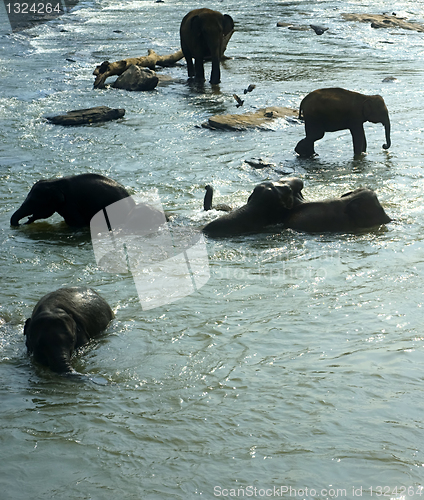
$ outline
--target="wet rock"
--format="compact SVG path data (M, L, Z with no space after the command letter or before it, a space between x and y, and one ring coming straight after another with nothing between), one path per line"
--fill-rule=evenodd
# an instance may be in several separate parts
M416 22L411 22L407 21L403 18L396 17L396 15L378 14L364 14L342 13L343 18L348 21L352 21L369 22L373 28L396 28L396 27L408 30L411 30L419 32L424 32L424 25Z
M310 28L311 27L302 25L296 26L290 25L292 26L288 26L289 31L290 30L297 31L309 31Z
M396 77L392 76L387 76L389 77L385 77L382 81L384 83L394 83L399 81Z
M242 114L238 114L216 115L209 118L208 122L201 125L206 128L213 129L240 131L252 128L266 129L269 124L274 120L278 118L293 118L298 116L298 111L290 108L280 107L267 107L254 112L249 112Z
M148 91L154 89L158 85L159 79L156 75L155 72L147 68L132 65L123 73L121 74L113 84L112 87L125 90L134 91Z
M247 164L253 168L258 169L269 168L273 168L273 169L277 168L277 164L271 162L266 162L261 158L253 158L249 160L244 160Z
M59 115L45 118L51 123L59 125L72 126L115 120L124 116L125 114L125 109L114 109L104 106L96 107L78 110L72 110L63 115Z

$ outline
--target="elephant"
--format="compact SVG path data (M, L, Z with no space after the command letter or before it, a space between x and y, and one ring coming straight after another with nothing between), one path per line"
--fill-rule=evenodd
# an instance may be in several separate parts
M113 312L107 302L91 288L83 287L70 287L59 289L44 296L38 301L33 310L31 317L26 320L24 328L28 353L33 355L35 361L50 368L53 372L62 373L76 373L71 364L71 356L74 350L86 344L94 337L104 331L114 316Z
M362 229L370 228L388 223L392 220L385 212L373 190L366 188L359 188L347 193L338 198L314 202L306 202L293 207L284 222L284 226L298 231L309 232L350 232Z
M298 178L288 178L273 182L267 181L256 186L245 205L208 223L202 230L207 235L213 237L221 237L261 232L266 226L284 223L283 222L293 208L303 203L303 196L301 192L304 183Z
M212 66L210 81L211 85L220 83L220 60L223 55L226 43L224 37L229 37L234 29L234 22L231 16L206 8L192 10L184 16L180 28L180 38L182 51L187 62L188 76L190 78L195 77L195 79L203 82L205 80L204 69L204 59L211 58ZM193 66L193 57L195 61Z
M67 224L72 227L79 227L88 226L92 217L99 211L116 201L127 198L128 212L135 206L135 202L124 187L112 179L93 173L82 174L54 179L40 180L34 184L22 205L12 216L10 222L11 226L18 226L21 219L27 216L31 216L25 224L29 224L39 219L45 219L57 212L62 216Z
M347 129L351 132L353 143L354 155L359 155L366 152L367 144L363 126L363 122L381 123L385 126L386 143L382 147L387 150L391 145L390 132L390 121L388 111L383 98L379 95L366 95L340 88L326 88L316 90L307 95L301 102L299 112L299 119L304 118L306 137L298 142L294 150L302 157L310 157L315 155L314 142L322 138L326 132L330 132Z
M225 204L221 204L213 205L213 187L210 185L206 185L205 188L206 192L204 198L204 210L207 211L214 209L215 210L229 212L233 209L231 207Z

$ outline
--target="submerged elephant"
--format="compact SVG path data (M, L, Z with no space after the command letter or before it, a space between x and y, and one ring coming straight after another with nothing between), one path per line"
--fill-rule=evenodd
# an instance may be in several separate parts
M243 234L260 232L267 226L283 223L292 209L303 202L303 197L301 191L303 187L303 182L297 178L289 178L274 182L264 182L256 186L245 205L208 223L203 229L203 232L209 236L215 237L230 236Z
M60 214L69 226L79 227L88 226L92 217L99 211L111 204L124 198L128 198L128 214L135 204L125 188L115 181L101 175L92 173L86 173L62 178L41 180L34 184L22 205L12 216L10 222L11 226L18 226L21 219L27 216L31 216L25 224L30 224L36 220L48 218L56 212Z
M211 85L220 83L220 60L225 49L224 37L227 37L234 29L234 23L231 16L206 8L191 10L182 20L180 28L180 38L182 51L187 62L188 74L189 78L194 77L198 80L205 81L204 68L204 60L210 57L212 64L212 68L210 80ZM193 66L193 57L195 61Z
M363 126L363 122L381 123L385 126L386 143L382 147L387 150L391 145L390 134L390 121L388 111L383 98L378 95L365 95L340 88L324 88L312 92L305 97L300 104L299 118L304 118L306 137L296 144L295 150L300 156L310 157L316 154L314 150L314 142L322 138L326 132L330 132L347 129L351 132L353 142L354 154L359 155L366 152L367 144Z
M363 188L359 188L351 192L346 193L339 198L315 202L306 202L295 207L291 210L284 223L286 228L291 228L298 231L313 232L347 232L374 227L390 222L392 219L386 214L375 193L371 189Z
M62 288L46 295L40 299L34 308L31 318L27 319L25 323L24 332L28 353L33 354L35 360L40 363L59 373L74 373L70 360L74 350L88 343L90 339L105 330L114 315L108 303L92 289L84 287L73 287L71 288Z

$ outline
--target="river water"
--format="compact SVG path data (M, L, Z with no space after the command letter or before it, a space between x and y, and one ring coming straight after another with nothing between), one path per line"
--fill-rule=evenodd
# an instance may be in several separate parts
M179 48L179 24L186 12L200 6L195 0L135 1L101 0L82 2L69 13L46 24L12 34L0 3L0 244L1 277L0 322L0 486L2 499L179 499L241 497L353 498L359 497L422 498L424 482L424 362L423 305L424 259L422 194L424 190L423 33L398 29L372 29L368 23L344 21L340 13L381 13L395 9L397 15L424 22L423 2L401 1L390 7L384 1L211 1L208 6L232 15L236 25L218 87L188 85L185 63L160 71L173 81L148 93L92 89L94 67L103 61L145 55L150 47L160 54L170 54ZM393 222L379 229L355 234L308 234L286 231L206 241L210 279L204 286L180 300L147 310L142 309L132 275L99 270L88 230L71 231L57 215L29 226L11 228L8 221L36 180L86 172L102 173L120 182L135 194L156 189L164 208L174 214L175 225L200 227L219 213L201 211L205 183L214 185L217 201L241 205L258 182L278 179L285 173L303 178L307 200L337 196L363 185L374 189ZM392 120L392 148L383 151L384 131L382 125L365 124L369 154L355 161L349 131L328 134L315 145L319 156L311 160L298 160L293 149L303 135L303 125L281 119L265 130L218 132L199 127L210 115L254 110L267 106L297 107L304 96L314 89L335 86L384 97ZM73 366L88 377L78 380L60 377L34 364L26 354L22 325L41 295L66 285L90 285L108 300L117 315L105 334L73 359ZM98 105L127 109L125 117L118 122L71 128L49 125L43 117ZM277 21L330 27L323 35L277 27ZM257 170L244 161L259 157L277 166ZM246 104L237 110L232 93L243 96ZM257 85L252 93L242 94L249 84Z

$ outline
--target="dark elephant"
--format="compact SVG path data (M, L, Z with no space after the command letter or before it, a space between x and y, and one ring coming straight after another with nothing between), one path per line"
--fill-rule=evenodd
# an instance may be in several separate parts
M92 217L99 211L111 204L124 198L128 198L128 213L135 205L134 201L124 187L115 181L101 175L92 173L87 173L62 178L41 180L34 184L22 205L12 216L10 222L11 226L18 226L21 219L27 216L31 216L25 224L29 224L39 219L45 219L58 212L69 226L78 227L88 226Z
M300 179L294 178L289 178L274 182L264 182L256 186L245 205L209 223L203 228L203 232L209 236L215 237L219 237L261 232L268 225L282 224L292 209L303 202L303 197L301 191L303 187L303 183Z
M34 308L31 318L26 320L24 331L28 353L33 354L35 360L40 363L59 373L70 373L75 372L71 366L71 356L74 350L88 343L90 339L105 330L114 315L108 303L92 289L84 287L72 287L59 289L46 295L40 299Z
M206 192L204 198L204 210L206 211L213 210L229 212L233 209L228 205L226 204L219 204L213 205L213 192L214 194L213 187L210 185L206 185L205 188Z
M390 133L390 121L388 111L383 98L378 95L365 95L340 88L324 88L312 92L305 97L300 104L299 118L304 118L306 137L296 144L295 150L300 156L310 157L316 154L314 150L314 142L322 138L326 132L331 132L340 130L349 129L352 134L354 154L359 155L365 152L367 146L363 123L368 121L374 123L381 123L385 126L386 143L382 148L387 149L391 146Z
M212 84L218 84L220 81L220 60L223 55L225 48L225 43L224 38L234 30L234 24L233 19L229 15L205 8L191 10L182 20L180 28L180 38L182 51L187 62L188 74L189 78L194 77L198 80L205 81L204 68L204 59L211 59L212 67L210 82ZM193 66L193 57L195 61Z
M315 202L306 202L295 207L291 210L284 223L286 227L299 231L312 232L349 232L373 227L388 223L392 220L385 212L373 190L365 188L359 188L351 192L346 193L339 198Z

